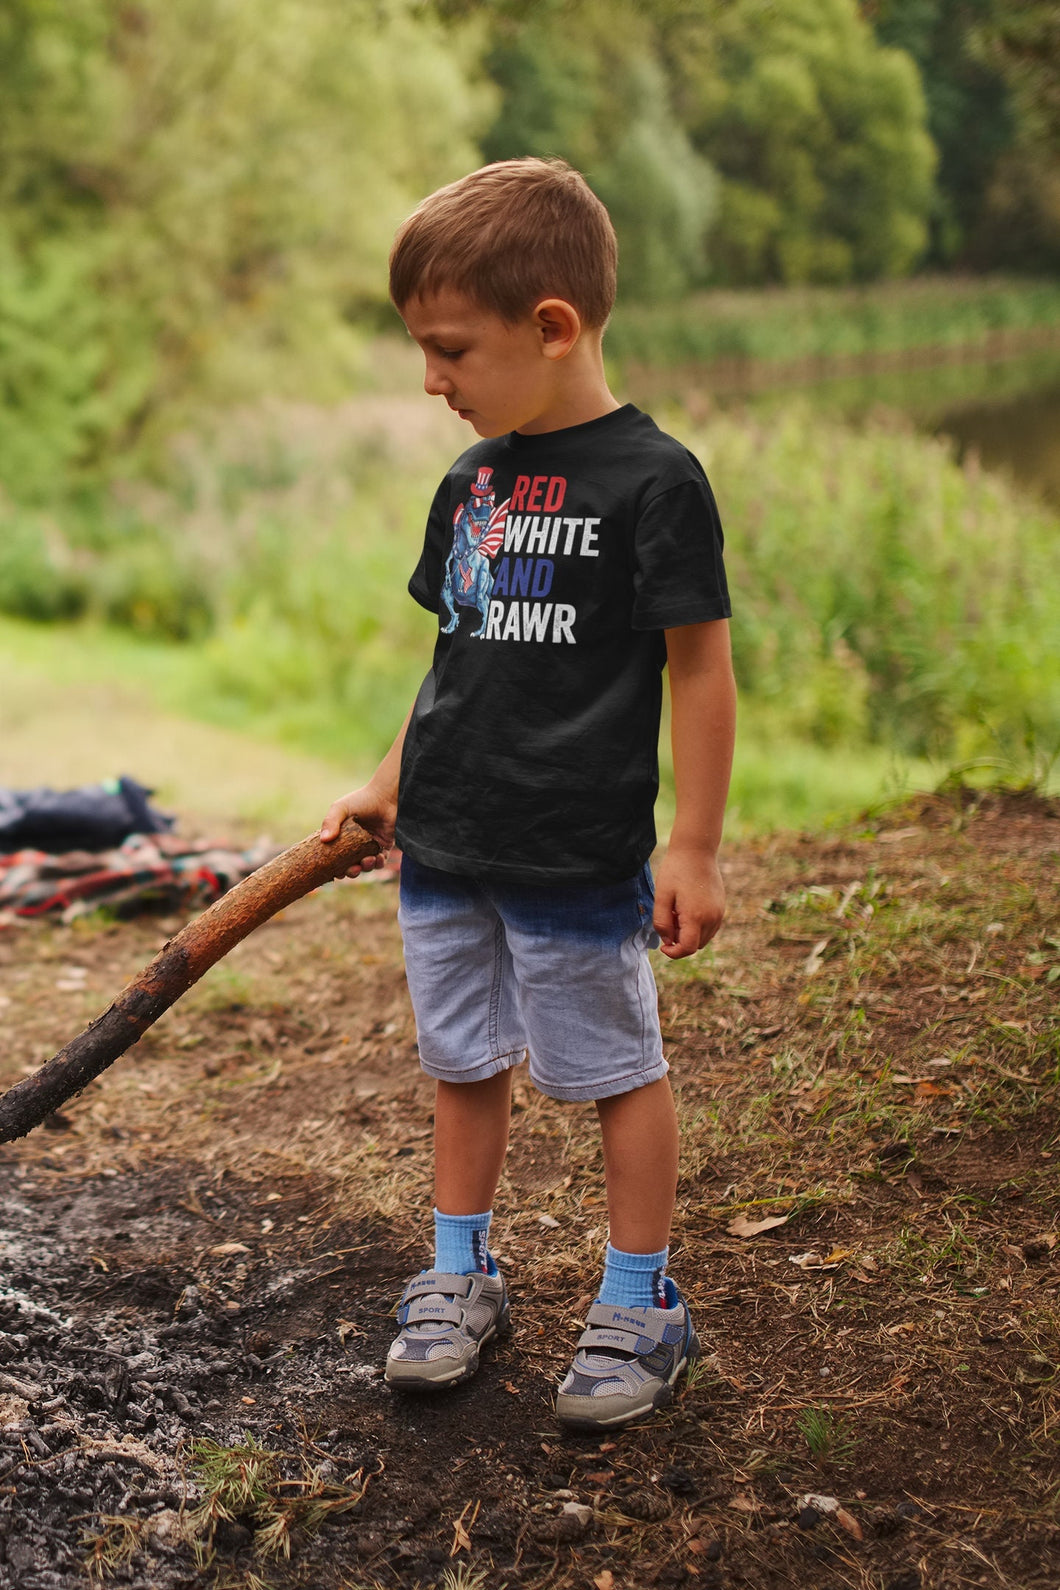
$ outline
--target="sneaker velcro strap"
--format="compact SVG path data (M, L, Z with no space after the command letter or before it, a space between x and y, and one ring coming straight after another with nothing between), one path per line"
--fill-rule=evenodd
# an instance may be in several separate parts
M403 1306L398 1316L400 1324L404 1325L410 1324L460 1325L464 1312L457 1303L438 1294L432 1296L416 1299Z
M620 1352L635 1356L651 1352L659 1343L653 1338L618 1328L589 1327L578 1340L578 1349Z
M468 1297L473 1287L476 1277L472 1275L462 1275L448 1274L432 1271L421 1274L408 1283L402 1297L402 1303L407 1303L419 1297L431 1295L441 1295L447 1297Z

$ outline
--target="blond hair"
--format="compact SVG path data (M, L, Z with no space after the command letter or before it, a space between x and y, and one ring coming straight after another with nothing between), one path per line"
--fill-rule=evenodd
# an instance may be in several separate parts
M409 301L450 287L514 324L545 298L556 297L571 303L588 327L604 327L614 304L618 247L608 212L579 173L561 160L529 158L493 163L427 196L399 229L390 256L390 294L399 313Z

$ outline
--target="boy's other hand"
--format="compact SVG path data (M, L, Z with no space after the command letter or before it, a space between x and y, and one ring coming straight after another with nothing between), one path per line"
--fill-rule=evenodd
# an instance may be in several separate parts
M653 924L661 940L661 953L672 959L683 958L693 954L706 945L718 931L725 913L725 890L715 854L695 849L685 850L671 846L660 865L657 878Z
M379 839L383 847L379 854L367 857L347 870L346 876L351 877L385 867L394 841L394 828L396 816L396 802L382 795L369 784L342 796L329 807L321 826L319 837L326 844L336 839L346 818L352 817L365 829Z

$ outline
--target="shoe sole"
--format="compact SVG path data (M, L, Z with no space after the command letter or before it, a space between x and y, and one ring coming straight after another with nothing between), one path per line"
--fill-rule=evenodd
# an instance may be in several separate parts
M676 1384L692 1362L701 1357L701 1345L697 1335L693 1332L684 1358L678 1363L671 1378L660 1386L649 1404L631 1411L618 1414L606 1419L577 1414L565 1415L557 1411L558 1422L566 1429L578 1431L604 1431L626 1426L647 1418L667 1405L672 1401Z
M508 1334L511 1328L510 1310L507 1306L493 1326L479 1340L475 1358L463 1364L459 1364L445 1374L428 1378L420 1375L403 1376L389 1373L389 1364L384 1374L385 1384L394 1390L416 1394L452 1389L472 1378L480 1366L481 1349L494 1339Z

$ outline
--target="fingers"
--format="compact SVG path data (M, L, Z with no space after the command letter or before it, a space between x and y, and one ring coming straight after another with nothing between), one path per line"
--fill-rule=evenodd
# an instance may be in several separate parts
M661 953L674 960L692 955L705 946L716 934L721 924L723 914L713 913L707 916L683 915L677 906L660 908L658 900L652 923L661 940L660 947Z
M329 807L320 829L319 836L323 842L330 842L337 838L343 823L347 816L352 815L344 799L338 800Z
M383 869L387 866L391 851L387 849L376 854L367 856L360 862L350 867L344 876L354 879L364 873Z

